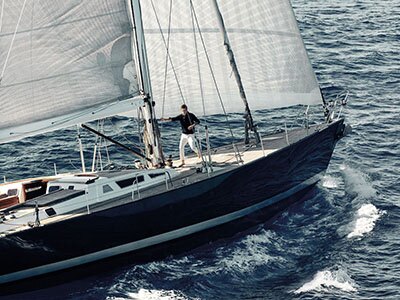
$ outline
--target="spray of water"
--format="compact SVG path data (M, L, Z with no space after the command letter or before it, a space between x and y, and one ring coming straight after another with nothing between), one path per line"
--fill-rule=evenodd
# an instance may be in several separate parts
M340 269L332 271L328 270L318 271L314 276L312 280L304 284L298 289L293 292L296 294L304 293L312 291L327 291L333 289L337 289L346 292L356 292L356 284L344 270Z
M359 238L372 231L374 228L378 219L386 212L381 210L380 210L370 202L377 196L377 193L373 186L369 177L365 173L347 166L341 166L341 170L342 170L346 187L346 192L355 197L353 201L358 207L353 220L348 226L348 230L347 238L353 238L357 237Z
M385 212L378 209L372 204L363 204L357 211L355 220L352 225L353 229L347 236L348 238L361 237L366 234L373 230L377 221Z
M128 293L128 298L126 299L148 300L185 300L192 299L194 298L189 298L184 295L180 292L171 290L165 290L145 289L141 288L135 293Z

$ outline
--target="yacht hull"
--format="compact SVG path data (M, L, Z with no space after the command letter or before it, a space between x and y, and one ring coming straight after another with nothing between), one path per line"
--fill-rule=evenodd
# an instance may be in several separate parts
M179 246L189 249L197 245L196 240L204 241L234 233L269 219L295 202L303 198L322 177L327 168L337 140L342 136L344 128L343 120L339 120L320 131L314 133L297 142L252 162L225 173L154 196L104 210L8 235L0 238L0 284L8 284L22 279L45 274L128 253L131 261L148 260L160 255L173 253L173 249Z

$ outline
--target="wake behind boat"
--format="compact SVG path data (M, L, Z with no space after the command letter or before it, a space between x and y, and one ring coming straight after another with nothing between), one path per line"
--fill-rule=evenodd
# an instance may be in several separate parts
M134 170L85 172L82 150L82 173L66 175L47 182L45 193L7 208L1 212L0 235L0 285L69 268L127 253L150 256L160 246L168 250L176 241L211 232L223 231L237 223L263 222L305 196L322 177L327 168L336 143L345 133L344 119L339 118L342 106L347 100L324 101L309 61L289 2L273 0L268 7L255 3L245 5L238 1L174 1L155 4L152 0L134 1L110 0L103 2L93 0L79 4L50 2L51 10L18 4L5 4L0 43L8 45L8 52L0 51L0 59L5 61L0 87L2 107L13 112L0 119L0 139L3 143L76 124L129 151L141 160ZM212 148L207 124L204 140L197 142L200 157L187 157L185 166L175 168L164 156L156 115L172 114L179 105L188 102L191 110L202 111L204 120L210 115L221 113L226 117L226 127L231 135L231 144ZM326 121L317 125L309 125L306 113L305 126L262 137L251 113L250 106L257 108L282 107L299 103L310 105L322 102ZM143 126L142 142L144 150L130 148L83 123L136 109ZM242 111L244 106L245 141L239 142L234 138L229 113ZM31 110L21 112L17 105L11 104L11 97L21 103L28 103L35 94ZM29 56L31 61L22 67L18 60ZM34 18L38 12L45 13L48 18ZM12 16L16 10L21 17L17 20ZM339 116L335 116L336 106L340 106ZM230 10L233 5L240 9ZM50 39L56 44L48 45Z

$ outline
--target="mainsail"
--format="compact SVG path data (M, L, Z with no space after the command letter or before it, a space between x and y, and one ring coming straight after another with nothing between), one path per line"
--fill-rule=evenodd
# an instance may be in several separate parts
M208 67L206 53L210 59L213 71L227 112L243 112L244 108L226 56L214 9L211 0L192 1L195 11L191 13L190 0L173 0L167 1L141 0L145 34L153 92L153 99L157 102L156 109L159 115L172 115L177 113L177 109L184 100L192 111L203 112L203 106L196 53L196 43L203 89L205 114L217 114L222 112L213 80ZM251 109L259 109L288 106L296 104L311 104L322 103L318 84L304 46L290 2L286 0L252 0L248 1L232 0L219 0L218 4L220 8L246 92L249 104ZM201 38L192 20L192 13L196 14L205 44L205 49L201 44ZM165 44L169 45L169 54L179 82L178 86L169 61L167 64L167 73L165 70L167 53ZM196 30L195 36L192 30ZM160 32L164 35L164 41Z
M128 14L126 0L87 0L83 1L23 0L0 0L0 143L39 133L135 109L140 103L138 99L139 91L135 63L132 59L132 44L131 40L132 24Z

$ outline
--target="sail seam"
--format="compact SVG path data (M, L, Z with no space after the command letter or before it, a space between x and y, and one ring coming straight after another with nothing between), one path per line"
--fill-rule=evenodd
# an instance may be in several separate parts
M32 31L32 32L44 30L53 28L61 26L68 25L85 21L94 19L99 18L115 15L126 12L122 10L118 10L113 12L101 14L84 18L74 20L65 22L61 22L56 24L52 24L47 26L40 27L27 30L22 30L16 33L17 35L27 33ZM1 34L0 33L0 38L5 37L12 35L14 34L10 32L7 33Z
M112 65L111 63L108 64L101 67L98 66L86 68L74 71L69 72L67 73L57 74L50 76L35 79L18 82L11 84L3 85L0 87L5 88L13 87L17 86L36 82L45 81L47 80L61 77L66 76L66 77L73 74L86 72L94 70L105 70L113 66Z
M278 31L265 30L249 29L231 28L229 28L225 30L229 33L251 34L272 35L292 37L299 37L299 34L290 32ZM176 34L182 33L183 34L187 33L191 33L192 29L188 28L171 28L171 33ZM218 33L219 31L218 29L214 28L203 28L200 30L204 33ZM160 32L160 29L148 28L143 31L147 34L156 34ZM161 28L162 33L163 32L168 32L168 29L165 29Z

